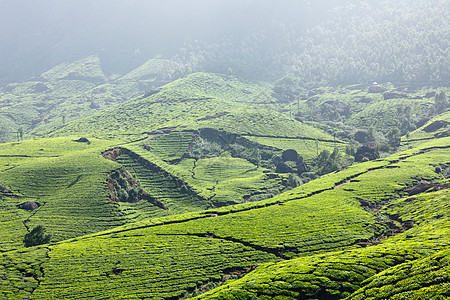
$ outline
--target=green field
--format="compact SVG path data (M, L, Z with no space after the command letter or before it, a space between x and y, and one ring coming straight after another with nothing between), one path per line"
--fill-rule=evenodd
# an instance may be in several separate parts
M63 134L80 133L104 137L119 137L128 139L141 137L158 129L178 127L184 129L190 129L211 128L224 130L233 133L242 134L296 137L311 137L326 140L334 140L331 136L313 127L299 122L273 110L271 106L258 104L260 94L270 94L269 89L266 85L243 82L235 78L216 74L195 73L173 82L162 87L160 92L150 96L136 99L88 117L81 122L75 122L68 125L54 134L59 135ZM275 101L272 97L268 100Z

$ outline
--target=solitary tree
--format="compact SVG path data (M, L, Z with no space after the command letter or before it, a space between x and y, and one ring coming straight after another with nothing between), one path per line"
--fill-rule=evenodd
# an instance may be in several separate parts
M48 243L50 242L51 236L50 234L45 234L45 230L43 226L39 225L32 229L32 231L26 234L23 241L26 247L29 247Z
M435 95L435 108L438 114L442 112L449 106L449 102L445 93L443 91Z
M319 175L323 175L337 170L341 169L342 159L340 154L338 148L334 148L333 152L331 153L327 150L323 150L318 157L317 160L318 171L317 171Z
M401 133L399 129L396 127L392 127L387 134L388 141L390 146L395 149L396 148L400 146L401 137Z

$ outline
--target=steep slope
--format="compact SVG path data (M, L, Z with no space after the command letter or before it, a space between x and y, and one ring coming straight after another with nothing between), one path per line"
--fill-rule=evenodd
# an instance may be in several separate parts
M173 60L158 58L154 58L149 60L139 67L133 70L120 78L120 80L125 81L144 81L149 83L157 81L162 82L169 82L179 77L183 74L183 70L184 66L182 64L174 62Z
M140 138L157 129L176 127L186 129L212 128L221 129L233 133L252 135L278 135L286 137L305 137L333 141L332 137L326 133L285 116L273 110L274 100L270 96L270 88L264 85L246 83L235 78L217 74L197 73L187 76L163 87L153 95L127 102L122 105L94 115L79 122L72 123L56 133L57 135L79 133L108 137L124 137L128 140Z
M113 104L123 102L125 98L134 97L141 93L138 87L138 83L117 84L109 81L103 72L97 56L91 56L75 62L62 64L53 68L33 80L7 85L0 94L0 130L3 134L2 140L7 141L15 140L17 136L16 132L21 128L25 136L30 135L42 135L63 126L71 121L82 118Z
M17 133L21 128L25 137L45 135L64 126L72 121L78 120L109 107L136 97L173 80L182 73L178 72L179 66L171 60L156 59L150 60L142 66L122 77L116 74L108 77L104 73L98 56L93 55L74 62L61 64L28 81L10 84L0 90L0 141L14 141L19 137Z
M238 136L243 133L259 136L291 136L300 140L315 140L320 144L331 144L332 137L321 131L274 112L256 112L257 108L266 106L266 102L273 106L273 99L265 98L266 86L246 83L232 77L199 73L173 82L154 95L131 101L100 114L83 120L80 124L99 135L128 140L132 137L142 137L138 142L123 143L117 149L127 155L112 158L120 164L109 162L99 155L114 151L116 142L101 141L94 138L78 139L83 130L77 131L77 137L38 140L19 143L2 144L0 150L3 157L0 178L15 194L5 200L3 215L5 228L13 223L16 231L4 239L4 249L14 249L20 246L24 233L37 225L44 225L53 237L53 242L103 230L115 226L148 218L201 210L269 198L293 186L288 181L288 174L273 173L273 157L282 153L285 148L268 147ZM92 76L98 73L98 62L94 57L73 64L74 74L68 75L66 65L47 73L46 77L55 76L54 83L66 87L67 76ZM143 133L143 129L159 129L175 121L180 123L181 130L172 128ZM27 213L17 206L33 201L39 207ZM66 126L59 134L65 134L79 125L75 123ZM106 128L89 122L96 118L108 124ZM120 168L124 168L114 180L111 175ZM311 160L314 153L304 153L305 159ZM53 109L59 111L65 107L65 102ZM110 123L111 118L116 120L117 127ZM211 152L208 145L214 145L215 151ZM156 115L149 119L145 112ZM209 111L205 103L216 109ZM220 130L204 129L204 127L220 128ZM142 109L133 110L136 104ZM139 128L138 133L132 128Z
M448 295L448 249L448 201L450 194L448 189L443 191L420 195L401 199L387 206L388 216L394 216L403 223L413 224L410 229L377 245L366 248L323 255L315 255L274 264L265 264L243 278L203 295L198 299L250 299L254 297L265 297L284 295L288 299L391 299L417 299L421 297L440 299ZM429 213L430 205L435 206L433 214ZM394 209L400 209L399 213L392 214Z
M61 240L107 229L126 223L116 207L111 204L110 196L106 189L106 179L108 174L119 167L116 163L105 160L100 154L102 147L108 147L110 142L92 139L89 144L77 142L72 138L60 138L51 140L47 139L18 143L0 144L0 151L2 155L0 174L0 181L7 186L11 193L3 193L3 198L0 204L1 229L9 234L0 236L0 251L21 248L24 235L37 225L43 225L52 236L53 241Z
M393 127L399 128L403 134L410 132L423 125L429 118L434 117L449 108L447 97L448 88L435 88L425 87L419 88L412 86L395 86L391 84L362 84L353 86L335 87L323 87L309 90L301 89L295 90L295 100L287 105L288 111L302 121L316 121L329 126L329 130L342 138L354 138L354 133L359 129L371 129L385 134Z
M425 124L423 126L412 132L406 137L403 137L402 141L405 143L412 143L413 145L429 140L436 138L448 136L450 135L450 110L430 120Z
M436 272L427 273L439 279L431 292L442 293L436 290L440 283L444 288L449 280L438 276L447 269L445 250L448 246L448 189L432 193L423 193L413 187L418 186L421 180L434 181L437 187L443 187L449 182L441 173L436 173L436 165L449 166L450 138L443 138L381 160L359 164L325 176L271 199L210 210L143 221L88 236L43 247L32 248L18 252L11 251L2 254L2 288L4 295L32 295L32 299L91 297L154 297L172 299L192 296L225 283L224 286L203 295L204 298L229 299L245 299L257 296L264 298L284 297L288 299L303 296L309 298L336 299L348 296L361 297L372 295L370 291L381 285L379 278L401 276L401 269L412 269L427 265ZM236 281L225 282L247 273L248 275ZM425 288L429 287L426 281L418 281ZM430 264L435 257L439 258L438 263ZM36 257L36 261L30 261L28 257Z
M101 68L101 64L99 58L94 55L81 60L76 61L71 63L64 63L57 66L45 72L40 76L45 79L49 80L60 79L72 79L88 81L98 81L105 82L106 77Z
M3 297L29 297L39 299L89 297L148 297L176 299L204 294L205 298L297 297L335 299L353 296L357 299L382 294L383 281L394 287L391 295L435 292L441 287L445 293L446 280L438 276L447 269L444 250L448 243L448 175L450 138L416 139L416 147L388 157L350 166L311 181L316 175L311 167L322 150L343 149L347 145L334 136L291 117L281 104L270 96L270 86L245 82L232 77L214 74L198 73L184 77L146 95L69 124L53 134L75 136L0 144L0 226L6 233L0 239L0 290ZM51 245L22 249L23 236L36 225L43 225L52 236ZM403 269L412 270L420 288L399 289L395 283ZM431 281L421 281L417 266L429 266ZM430 255L436 255L441 263L432 266ZM348 105L356 105L350 96Z

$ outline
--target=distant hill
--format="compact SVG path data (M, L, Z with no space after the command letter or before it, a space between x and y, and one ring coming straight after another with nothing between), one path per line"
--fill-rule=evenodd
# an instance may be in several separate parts
M250 84L235 78L217 74L201 73L195 73L173 82L156 91L151 95L136 99L110 109L80 121L72 123L55 133L59 135L78 133L100 136L122 136L127 135L129 139L133 137L138 138L158 129L169 128L197 129L206 127L225 130L232 133L259 135L280 135L286 137L307 137L332 140L332 137L320 131L277 112L275 99L271 97L270 86L259 84Z
M42 136L62 127L73 120L79 120L96 112L133 98L176 79L179 73L175 74L177 65L168 60L151 60L134 71L122 77L118 75L107 76L104 73L98 56L91 56L74 62L61 64L45 72L33 80L10 84L0 90L0 141L12 141L17 139L17 134L20 128L26 136ZM168 65L173 65L172 69L167 69Z

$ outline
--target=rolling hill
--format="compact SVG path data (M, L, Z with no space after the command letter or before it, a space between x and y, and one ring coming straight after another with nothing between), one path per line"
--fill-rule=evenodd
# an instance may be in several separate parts
M448 113L437 114L429 88L407 93L406 101L411 107L409 119L436 116L402 138L403 144L375 158L355 165L354 132L373 128L381 136L408 112L398 109L401 96L369 92L368 86L316 90L304 99L287 103L274 97L272 85L245 81L220 74L194 73L152 90L144 95L102 108L47 131L40 122L34 129L46 137L0 144L0 230L5 233L0 238L0 299L77 299L81 298L182 299L197 297L203 299L401 299L426 297L444 299L449 296L448 262L450 137L446 136ZM51 83L67 87L66 81L89 83L86 78L103 79L95 56L86 60L64 65L42 75ZM138 80L146 84L176 76L176 66L162 60L153 60L127 75L117 79L116 84ZM24 248L24 235L41 225L51 237L51 243ZM158 66L173 73L154 77ZM342 117L336 128L330 121L336 112ZM384 93L400 93L390 86ZM372 123L366 121L372 112L375 116Z
M151 59L143 65L123 76L116 74L106 75L103 71L101 63L98 56L94 55L69 63L64 63L56 66L37 77L27 81L8 84L0 90L0 141L15 141L20 128L26 137L41 137L62 127L74 120L79 120L94 113L136 97L175 79L183 74L180 66L170 60L160 59Z
M449 166L449 138L443 138L423 144L418 147L377 161L362 163L322 177L271 199L189 213L144 220L113 228L109 230L37 247L2 253L2 292L5 297L13 295L20 297L31 294L33 299L85 297L117 297L140 298L144 297L168 299L193 296L212 289L199 297L218 299L249 299L253 297L272 298L277 296L295 299L300 297L326 299L347 297L355 299L427 294L438 298L448 296L448 277L443 276L448 268L448 189L439 190L448 186L448 171L436 173L436 165ZM413 276L405 278L405 270L409 270ZM425 184L433 184L428 189L421 188Z

